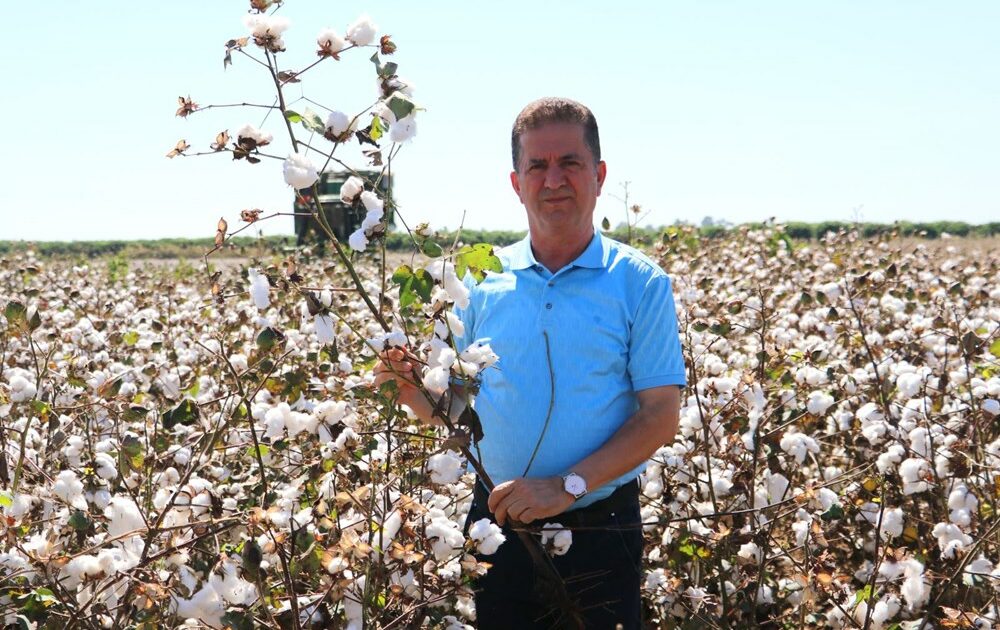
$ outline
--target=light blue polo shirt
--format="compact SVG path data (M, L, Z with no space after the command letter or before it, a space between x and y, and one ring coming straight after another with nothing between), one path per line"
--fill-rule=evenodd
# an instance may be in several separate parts
M465 334L455 342L460 351L475 340L488 341L500 358L496 367L485 370L475 404L485 435L479 446L483 464L495 484L516 478L563 475L605 443L638 408L636 391L664 385L686 385L686 380L670 279L653 261L637 250L597 234L578 258L554 274L535 260L528 238L496 252L503 263L504 273L490 273L480 285L471 286L469 307L455 310L464 323ZM636 477L644 468L644 464L603 487L592 490L573 507L582 507L610 495L617 487ZM525 472L540 436L551 403L550 422L529 471ZM546 335L551 365L546 353Z

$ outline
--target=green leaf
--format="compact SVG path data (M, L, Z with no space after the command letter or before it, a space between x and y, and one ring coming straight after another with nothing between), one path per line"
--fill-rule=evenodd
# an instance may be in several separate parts
M372 120L371 126L371 130L369 135L373 141L377 141L383 136L385 132L385 128L383 127L381 117L375 116Z
M265 352L271 349L278 343L284 340L284 336L281 332L269 327L267 327L261 331L257 337L256 342L259 349L263 352Z
M300 123L303 119L302 115L292 110L286 110L284 114L286 120L292 123Z
M145 418L149 411L147 408L137 405L131 405L123 411L123 417L126 421L131 422L141 421Z
M606 216L602 220L601 224L602 230L607 231L611 230L611 225L609 220Z
M145 448L137 436L130 436L125 437L122 443L121 455L128 467L135 471L143 469Z
M164 427L169 429L179 424L190 424L199 418L200 412L197 404L192 399L185 399L176 407L166 412L162 416Z
M325 133L326 127L321 117L310 109L307 108L302 115L302 125L309 130L320 134Z
M416 105L405 96L397 92L390 97L386 102L387 107L395 116L397 121L404 118L414 111Z
M256 459L258 452L261 458L267 456L271 449L268 445L263 444L259 444L256 448L252 446L248 448L248 455Z
M873 585L867 585L856 593L855 602L855 606L863 601L869 601L875 596L876 592Z
M713 334L717 335L721 337L725 337L731 330L731 325L727 322L720 322L710 326L709 331Z
M434 280L426 270L422 269L418 269L414 274L412 289L421 297L424 302L430 302L432 292L434 285Z
M261 546L251 537L244 545L241 555L244 577L250 581L256 582L260 575L260 566L263 559Z
M989 346L989 351L995 358L1000 358L1000 336Z
M125 333L122 338L125 344L129 346L134 346L139 339L139 333L136 331L130 331Z
M433 279L424 269L420 269L415 272L407 265L402 265L393 272L392 282L400 286L400 307L406 307L415 302L418 297L425 302L429 302L433 286Z
M491 271L499 273L503 271L503 267L499 258L494 255L493 247L487 243L479 243L472 245L467 245L460 249L455 259L456 272L459 278L464 278L467 273L471 273L477 284L485 279L485 271Z
M37 601L45 603L55 603L58 601L54 594L50 589L43 587L39 587L34 590L33 595Z
M8 325L21 328L26 326L27 322L26 314L27 310L25 306L21 302L15 301L9 301L4 310L4 315L8 322Z
M221 621L224 628L234 630L253 630L254 624L251 616L246 613L237 611L228 611L222 616Z
M6 493L0 493L0 507L4 507L9 508L13 506L13 500L12 496Z
M80 531L86 531L90 526L90 520L84 512L80 510L76 510L68 520L68 524L75 530Z
M195 379L191 387L184 391L183 393L191 397L192 398L196 398L200 392L200 379L196 378Z
M440 257L443 253L442 247L434 241L428 239L423 242L421 249L423 254L431 258L435 258Z
M822 520L829 522L830 521L839 519L844 516L844 510L840 504L833 504L828 510L821 515Z

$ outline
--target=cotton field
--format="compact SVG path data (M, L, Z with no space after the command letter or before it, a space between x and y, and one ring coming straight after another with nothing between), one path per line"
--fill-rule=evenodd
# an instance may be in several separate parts
M474 478L466 461L469 432L421 426L393 401L394 391L372 387L376 349L403 344L425 358L424 385L444 390L450 376L506 367L486 346L452 349L447 305L464 298L455 266L415 254L397 274L368 253L355 255L360 278L387 326L381 325L338 260L302 250L224 265L216 272L133 263L128 274L110 274L106 261L43 260L29 252L0 259L0 610L10 627L155 628L475 628L471 579L489 569L471 554L492 554L506 541L497 526L481 520L462 533ZM791 242L777 225L709 240L673 227L649 251L672 277L688 373L677 439L657 451L641 481L646 542L644 597L649 627L991 628L998 624L1000 451L1000 256L995 248L862 240L854 234L829 235L823 242ZM573 545L571 530L528 528L554 555Z

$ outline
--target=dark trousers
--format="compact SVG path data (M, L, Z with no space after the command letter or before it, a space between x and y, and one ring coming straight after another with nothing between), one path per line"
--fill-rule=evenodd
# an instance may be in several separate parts
M546 519L572 529L572 544L566 554L551 558L588 629L613 630L620 625L623 630L638 630L641 626L641 602L640 587L643 544L637 482L633 481L620 488L611 496L586 507ZM493 565L475 584L477 617L476 627L480 630L503 629L547 630L578 627L566 619L545 592L543 581L537 580L538 571L516 532L505 526L503 530L506 540L495 554L478 558ZM495 521L487 506L485 489L478 483L466 526L485 517Z

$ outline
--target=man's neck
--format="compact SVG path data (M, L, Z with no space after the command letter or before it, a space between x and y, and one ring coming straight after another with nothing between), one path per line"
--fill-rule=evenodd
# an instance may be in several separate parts
M593 239L594 235L593 227L587 232L581 232L572 236L566 234L555 236L542 233L531 233L530 242L535 259L553 273L557 272L581 255Z

